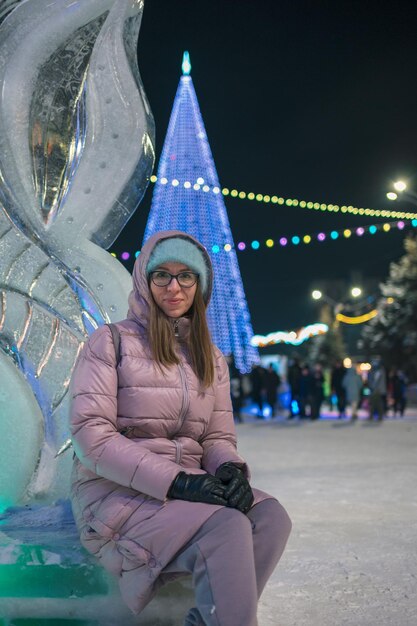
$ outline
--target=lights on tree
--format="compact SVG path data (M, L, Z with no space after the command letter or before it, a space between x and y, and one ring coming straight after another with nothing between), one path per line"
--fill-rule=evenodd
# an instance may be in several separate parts
M151 178L155 185L144 240L159 230L182 230L195 236L206 248L211 258L215 275L222 280L215 280L211 300L207 310L208 321L214 343L226 354L233 353L236 365L241 372L249 372L253 364L259 361L258 350L249 343L253 332L226 209L223 197L229 196L243 198L243 193L235 189L221 188L219 182L190 73L191 67L188 54L184 53L182 70L185 75L181 76L156 176ZM241 242L236 249L243 250L248 246L256 247L255 242L249 243ZM257 247L261 245L258 240Z

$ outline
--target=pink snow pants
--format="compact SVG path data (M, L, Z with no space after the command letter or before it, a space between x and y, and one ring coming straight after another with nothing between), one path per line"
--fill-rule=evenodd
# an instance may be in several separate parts
M181 553L164 568L163 573L191 573L195 590L196 608L191 609L185 620L185 626L257 626L257 606L258 600L269 578L276 566L284 550L291 528L291 522L283 506L276 499L267 499L256 505L245 515L235 509L229 508L222 509L213 514L194 536Z

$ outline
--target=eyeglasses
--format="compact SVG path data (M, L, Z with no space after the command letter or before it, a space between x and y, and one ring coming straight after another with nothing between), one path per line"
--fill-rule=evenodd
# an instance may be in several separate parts
M158 270L150 272L152 282L159 287L165 287L169 285L174 278L175 278L180 286L184 288L189 288L193 286L198 281L199 274L189 271L183 271L175 275L163 270Z

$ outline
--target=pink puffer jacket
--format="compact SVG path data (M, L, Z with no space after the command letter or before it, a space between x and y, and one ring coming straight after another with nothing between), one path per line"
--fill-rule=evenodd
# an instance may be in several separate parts
M118 575L123 598L134 612L140 612L166 577L159 574L177 552L187 543L209 517L221 507L207 504L165 499L168 489L179 471L214 474L219 465L227 461L244 462L237 452L233 419L231 408L227 365L219 349L215 349L215 384L204 391L190 366L187 354L188 319L181 318L178 324L180 365L159 370L151 357L147 336L149 291L145 273L146 265L153 247L161 237L160 233L147 241L135 265L127 319L117 324L120 334L120 363L116 372L116 360L112 336L107 325L95 331L84 347L74 372L72 385L71 433L76 456L72 479L72 500L74 513L83 545L99 558L104 567ZM254 489L256 503L270 496ZM183 233L167 231L166 236Z

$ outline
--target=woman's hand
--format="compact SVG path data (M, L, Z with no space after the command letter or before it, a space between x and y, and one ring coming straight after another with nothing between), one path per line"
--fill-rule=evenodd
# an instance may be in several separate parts
M211 504L227 506L228 502L225 496L225 486L221 480L209 474L189 474L182 471L176 476L169 489L167 495L168 498L185 500L193 502L202 502Z
M219 478L225 487L224 496L227 501L227 506L237 509L245 514L250 510L254 500L253 492L248 481L244 475L242 469L236 464L232 462L227 462L218 467L215 477Z

